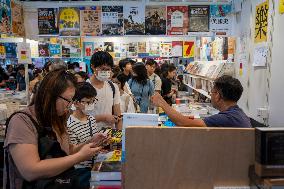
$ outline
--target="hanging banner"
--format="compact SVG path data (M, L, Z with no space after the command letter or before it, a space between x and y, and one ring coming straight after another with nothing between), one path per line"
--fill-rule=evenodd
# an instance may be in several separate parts
M80 34L80 15L79 8L75 7L60 7L59 12L59 35L64 36L79 36Z
M284 13L284 0L279 0L279 13L282 14Z
M123 35L123 6L102 6L102 34L105 35Z
M81 36L96 36L101 35L101 26L100 28L101 22L101 7L99 6L93 6L91 7L85 7L80 10L80 15L81 23L80 21L81 31Z
M188 6L167 6L167 34L170 35L187 35L189 23L188 16Z
M172 41L172 57L182 57L183 55L183 42L181 41Z
M140 5L136 6L125 5L123 8L124 22L124 34L127 35L144 35L145 33L145 7L144 5Z
M6 55L6 58L12 58L10 59L17 58L17 43L4 43Z
M147 52L146 49L146 42L138 42L138 53L143 53Z
M39 8L38 11L38 23L39 35L57 35L59 31L58 28L58 19L57 15L58 13L58 9L56 8Z
M269 6L269 2L268 0L263 3L262 3L257 6L256 5L255 20L255 28L254 39L255 43L264 42L268 41L267 40L268 26L268 16Z
M171 53L172 49L172 43L170 42L161 42L160 45L160 57L168 57L172 56L172 51Z
M210 30L211 32L215 32L218 34L229 35L231 34L232 24L232 16L227 15L230 14L232 10L232 6L230 5L211 5L210 8Z
M183 44L183 57L186 58L190 58L194 57L195 48L194 41L184 41Z
M59 44L49 44L49 49L50 57L56 58L60 58L61 56L61 45Z
M202 6L194 5L190 6L189 7L189 32L209 32L209 17L210 7L206 5Z
M159 50L160 44L159 42L151 42L150 40L149 45L148 49L149 47L148 53L149 51L149 56L155 57L159 57L160 53L160 48Z
M20 37L24 37L25 36L24 25L24 20L23 9L21 4L17 3L13 0L11 2L12 20L12 30L13 34Z
M83 54L84 58L89 58L93 55L94 51L94 43L92 42L83 42L83 50L84 48Z
M10 0L1 0L0 3L0 33L6 34L10 34L12 29L11 12L11 4Z
M80 39L81 38L62 38L62 57L70 57L72 58L81 57Z
M31 59L31 55L30 44L26 43L18 43L17 50L18 48L18 63L21 64L30 64L32 63Z
M0 43L0 59L5 59L6 57L6 55L4 43Z
M39 57L49 57L50 56L49 53L49 44L47 43L42 43L38 44Z
M145 34L148 35L166 35L166 21L167 17L166 12L166 6L146 6L145 13L146 14L145 21Z

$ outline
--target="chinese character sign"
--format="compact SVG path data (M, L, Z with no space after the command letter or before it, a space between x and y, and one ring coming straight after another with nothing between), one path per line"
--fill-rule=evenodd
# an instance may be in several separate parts
M81 24L80 22L81 29L81 35L84 36L96 36L101 34L101 7L99 6L94 6L90 7L84 7L82 11L81 9L80 11Z
M268 25L268 16L269 6L269 2L268 0L263 3L257 6L256 5L255 20L255 33L254 35L255 43L263 42L267 41Z
M284 0L279 0L279 13L282 14L284 13Z
M39 35L54 35L58 34L58 21L57 17L58 9L54 8L39 8L38 11L38 23Z
M230 33L232 26L232 17L229 15L228 15L231 11L231 5L211 5L210 8L210 30L217 33L226 35L230 34Z
M209 6L199 6L191 5L193 6L189 6L189 31L192 32L208 32L209 30L209 13L210 11Z
M73 7L72 8L60 7L59 20L59 34L62 36L79 36L80 34L80 17L79 8Z
M1 0L0 3L0 33L4 33L7 34L11 33L11 23L12 25L11 18L11 4L10 0Z
M172 41L172 56L175 57L182 57L183 55L183 42L181 41Z
M102 34L105 35L123 35L123 6L102 6Z
M188 6L167 6L167 34L170 35L186 35L188 31L188 22L189 24L188 15Z

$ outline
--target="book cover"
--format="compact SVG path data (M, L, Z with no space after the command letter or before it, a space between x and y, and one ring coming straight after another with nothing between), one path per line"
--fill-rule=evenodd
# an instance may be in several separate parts
M209 32L209 17L210 7L206 5L202 6L196 5L192 5L190 6L189 7L189 32Z
M102 19L101 17L102 25L102 34L105 35L123 35L123 6L102 6Z
M80 13L80 20L81 36L96 36L101 35L101 7L99 6L93 6L89 7L85 7L81 8Z
M134 6L130 5L126 5L123 7L124 23L124 34L127 35L144 35L145 31L145 6L140 4L141 5Z
M58 9L56 8L39 8L38 11L38 25L39 35L56 35L59 33L58 22Z
M167 19L166 10L166 6L146 6L145 14L145 34L148 35L166 35L166 23Z
M80 13L79 8L75 7L60 7L59 12L59 35L64 36L80 36Z
M170 35L187 35L188 29L189 20L188 19L188 6L167 6L167 34Z

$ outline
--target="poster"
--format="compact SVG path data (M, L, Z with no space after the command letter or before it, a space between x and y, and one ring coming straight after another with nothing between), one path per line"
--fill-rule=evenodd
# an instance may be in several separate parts
M79 36L80 34L80 15L79 8L75 7L60 7L59 16L59 34L62 36Z
M112 42L104 42L104 50L108 52L114 52L114 43Z
M6 58L17 58L17 44L15 43L4 43L6 55Z
M120 45L121 57L127 57L128 50L129 48L129 44L127 43L123 43Z
M12 25L11 16L11 4L10 0L1 0L0 3L0 33L8 34L11 33L11 27L12 29L11 23Z
M172 57L182 57L183 55L183 41L172 41Z
M262 3L257 6L256 5L255 20L255 30L254 39L255 43L263 42L267 41L268 25L268 14L269 6L269 2L268 0L263 3Z
M60 58L61 56L61 45L59 44L49 44L49 49L50 57L56 58Z
M189 23L188 14L188 6L167 6L167 34L170 35L187 35Z
M62 57L70 57L74 58L77 57L81 57L80 39L81 38L62 38Z
M183 57L186 58L190 58L194 57L195 48L195 44L194 41L184 41L183 44Z
M132 42L130 43L129 44L128 49L128 53L127 53L129 57L136 57L137 56L137 52L138 48L137 42Z
M124 22L124 34L127 35L144 35L145 33L145 7L144 5L140 5L136 6L125 5L123 8Z
M232 6L230 5L211 5L210 8L210 31L225 35L229 35L232 28L232 17L228 15L230 14L232 10Z
M206 5L192 5L190 6L189 7L189 32L209 32L209 17L210 7Z
M161 42L160 45L160 57L168 57L172 56L172 51L171 53L172 49L172 43L170 42Z
M24 37L25 33L24 28L24 20L23 9L21 4L17 3L13 0L11 1L12 19L12 30L13 34L17 36Z
M101 6L93 6L91 7L85 7L80 10L80 15L81 23L80 21L81 32L81 36L97 36L101 34Z
M282 14L284 13L284 0L279 0L279 13Z
M47 43L42 43L38 44L39 57L49 57L49 44Z
M28 43L18 43L17 47L18 53L18 63L21 64L28 64L32 63L31 60L31 55L30 44Z
M38 42L33 42L35 43L30 43L31 53L31 57L34 58L38 58L39 56L38 46Z
M149 44L149 48L148 53L149 51L149 56L158 57L160 56L160 51L159 46L160 48L160 43L158 42L151 42L150 40Z
M84 58L90 57L89 58L93 55L94 51L94 43L92 42L83 42L83 50L84 48L83 54Z
M262 66L266 66L267 59L268 47L264 46L260 47L256 47L254 51L254 57L253 66L256 67Z
M145 34L150 35L166 35L166 21L167 17L166 12L166 6L146 6L145 15L146 13L145 24Z
M147 52L146 49L146 42L138 42L138 53L143 53Z
M94 53L98 51L103 51L104 49L104 43L102 42L95 42L94 45Z
M6 55L4 43L0 43L0 59L5 59L6 57Z
M58 13L58 9L54 8L39 8L38 11L38 23L39 35L57 35L59 31L58 30L58 19L57 15Z
M123 6L102 6L102 34L105 35L123 35Z

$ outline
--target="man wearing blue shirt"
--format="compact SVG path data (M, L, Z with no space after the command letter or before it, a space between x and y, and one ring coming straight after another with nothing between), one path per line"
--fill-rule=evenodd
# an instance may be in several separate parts
M251 126L250 120L248 116L238 107L237 103L241 96L243 91L243 88L239 80L234 78L230 76L225 75L218 78L214 81L214 85L211 91L211 102L214 108L220 111L218 114L208 117L204 119L194 119L188 116L184 116L180 113L175 110L165 102L159 94L155 94L151 99L153 104L157 106L160 106L174 123L179 126L198 127L235 127L250 128Z

